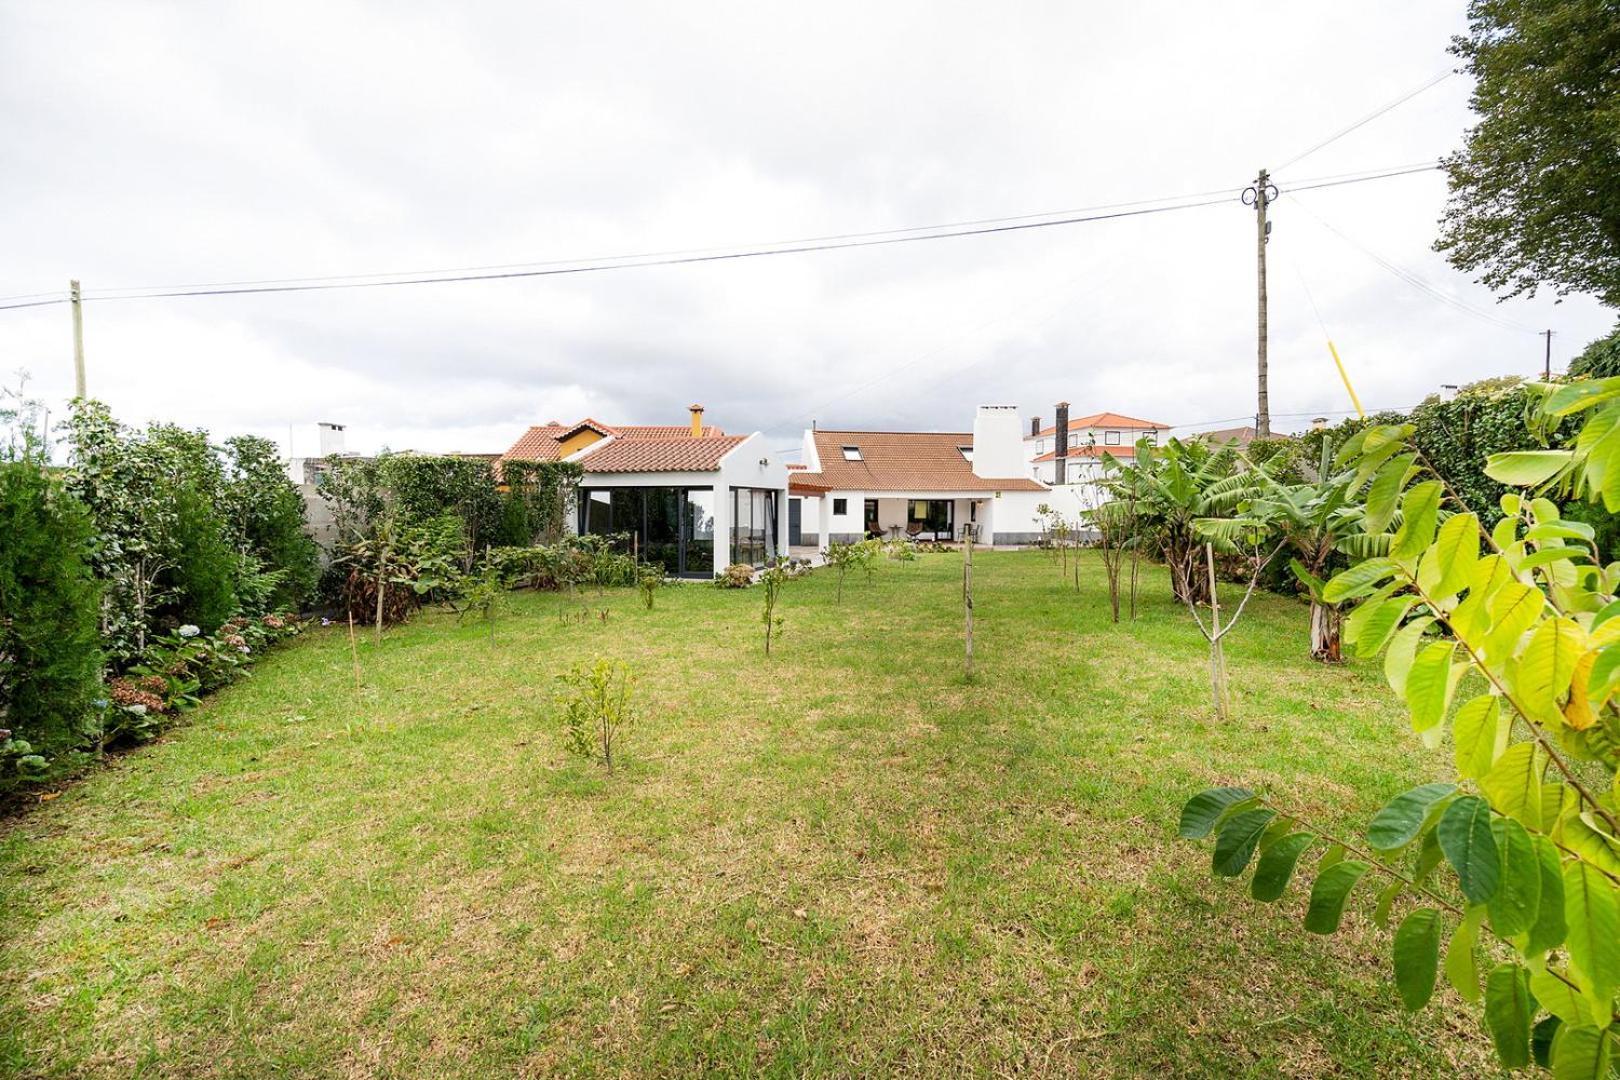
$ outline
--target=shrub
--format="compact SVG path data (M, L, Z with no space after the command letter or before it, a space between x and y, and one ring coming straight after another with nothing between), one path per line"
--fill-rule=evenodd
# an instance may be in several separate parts
M92 543L89 519L81 506L46 474L42 462L30 455L18 460L0 460L0 594L0 727L10 734L0 737L0 744L11 743L9 751L0 747L0 787L18 771L34 773L44 756L79 743L100 692L102 657L98 629L101 591L84 557Z
M319 549L308 533L304 499L283 469L274 443L252 435L227 439L223 499L223 509L239 549L254 558L263 572L278 575L264 600L255 599L255 613L302 608L313 599L320 577ZM238 592L246 607L248 598L239 583Z
M208 632L215 630L236 613L237 605L235 582L243 564L226 540L224 522L211 498L194 483L183 483L171 492L173 503L172 551L166 577L170 584L170 600L163 610L172 619L171 626L182 622L195 623Z
M562 714L565 747L571 752L591 760L600 760L611 773L614 767L613 754L622 730L633 722L631 699L634 681L630 670L621 662L598 659L589 665L576 664L569 671L556 676L560 685L558 699Z
M748 588L753 584L755 571L753 567L747 564L734 563L726 566L724 570L716 575L714 584L717 588L728 589Z
M836 601L841 603L843 585L846 574L849 570L857 568L865 569L870 576L879 541L864 540L856 543L829 542L824 557L827 564L835 568L837 577L836 590Z
M654 567L642 567L637 583L639 591L645 606L648 611L653 609L657 592L664 585L664 575L661 569Z

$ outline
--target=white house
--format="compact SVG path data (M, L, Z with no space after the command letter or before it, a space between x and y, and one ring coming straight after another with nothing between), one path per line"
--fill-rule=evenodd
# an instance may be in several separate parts
M1135 458L1135 444L1144 438L1157 445L1168 429L1168 425L1111 412L1101 412L1071 420L1067 401L1056 405L1056 420L1053 426L1042 428L1039 418L1033 419L1023 440L1025 457L1032 477L1052 485L1087 484L1101 476L1102 456L1105 452L1124 462Z
M849 542L873 535L910 536L925 539L960 539L971 525L981 543L1011 545L1034 542L1042 532L1036 508L1047 499L1049 487L1030 478L1020 439L1021 426L1015 406L980 406L971 432L899 432L809 429L803 436L803 467L789 470L789 543L812 544L824 550L829 541Z
M611 426L587 419L571 426L554 423L531 428L501 460L575 460L584 468L573 526L579 534L628 534L643 560L662 563L670 575L709 578L734 562L758 567L787 552L787 467L769 451L762 434L729 435L702 424L702 406L692 406L690 427Z

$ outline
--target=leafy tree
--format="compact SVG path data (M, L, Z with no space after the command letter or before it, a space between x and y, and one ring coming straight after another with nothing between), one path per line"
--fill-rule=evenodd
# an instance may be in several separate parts
M91 547L91 526L84 509L49 475L39 443L29 433L21 440L0 448L0 594L0 789L16 778L44 768L47 755L81 742L101 688L102 655L98 629L100 589L84 557Z
M785 619L776 613L781 592L789 577L786 560L778 559L768 565L760 574L760 581L764 588L764 601L762 615L762 620L764 627L764 645L766 657L770 656L773 636L780 636Z
M1468 35L1454 39L1452 49L1477 81L1470 103L1481 122L1467 133L1464 148L1445 159L1451 193L1436 246L1461 270L1478 273L1485 284L1505 295L1533 294L1546 283L1562 294L1577 290L1593 294L1610 306L1620 306L1620 19L1612 0L1470 0Z
M600 760L611 774L614 767L614 752L623 730L634 722L634 711L631 700L635 679L630 669L621 662L598 658L589 665L576 664L568 671L558 675L558 703L562 713L565 745L570 751L588 759Z
M280 575L268 606L280 610L300 608L313 597L319 578L319 552L308 532L304 500L283 469L275 444L260 437L242 436L225 440L226 461L221 503L235 542L243 553L255 557L266 569Z
M1248 495L1255 481L1230 448L1213 448L1200 441L1185 442L1172 438L1160 449L1144 439L1137 444L1135 460L1126 464L1105 451L1106 483L1115 497L1133 500L1139 540L1169 567L1174 598L1180 603L1209 604L1209 579L1203 571L1203 543L1195 525L1198 519L1219 516Z
M1253 470L1255 492L1237 517L1199 521L1201 533L1229 542L1257 525L1275 532L1291 555L1289 567L1310 598L1310 656L1322 662L1339 662L1342 658L1340 607L1324 600L1325 580L1333 567L1345 564L1347 551L1359 557L1384 553L1377 541L1364 534L1366 512L1361 500L1373 477L1372 472L1351 468L1334 471L1332 460L1333 444L1322 442L1320 463L1310 471L1316 478L1293 483L1280 482L1270 474L1276 460ZM1386 485L1398 485L1406 477L1393 468L1384 474ZM1394 516L1393 501L1378 499L1383 512ZM1373 532L1381 532L1387 520L1373 522ZM1389 490L1390 499L1399 489L1395 486Z
M1389 799L1358 839L1334 834L1289 808L1285 796L1233 787L1205 790L1183 808L1181 834L1194 839L1215 835L1214 873L1239 877L1259 855L1249 891L1264 903L1279 899L1307 855L1319 851L1304 924L1307 931L1331 935L1363 880L1380 880L1373 919L1382 927L1399 920L1393 939L1394 977L1401 1000L1413 1012L1427 1004L1441 972L1467 1002L1482 1002L1486 1027L1503 1065L1549 1064L1557 1076L1607 1076L1617 1034L1615 997L1620 985L1620 807L1614 785L1620 754L1620 564L1600 564L1590 526L1571 520L1549 495L1561 493L1620 510L1620 378L1536 388L1532 432L1540 438L1572 417L1586 416L1573 446L1494 454L1487 473L1512 489L1500 500L1501 519L1489 529L1415 453L1412 425L1370 427L1347 442L1336 462L1372 474L1366 524L1374 555L1334 575L1322 589L1325 601L1357 603L1345 624L1345 639L1363 655L1383 654L1387 682L1406 703L1414 731L1428 748L1444 747L1455 763L1456 781L1428 783ZM1486 954L1501 959L1482 976L1480 938L1487 933L1500 943Z
M243 558L232 549L227 539L225 523L214 502L195 483L183 482L172 491L174 532L166 575L172 583L167 608L175 624L194 623L206 633L212 633L237 612L236 582Z
M878 549L877 543L871 539L853 543L829 542L824 553L825 562L836 569L836 602L841 603L845 576L852 569L865 569L870 576Z
M1570 363L1567 374L1572 377L1608 378L1620 376L1620 325L1607 335L1592 342Z

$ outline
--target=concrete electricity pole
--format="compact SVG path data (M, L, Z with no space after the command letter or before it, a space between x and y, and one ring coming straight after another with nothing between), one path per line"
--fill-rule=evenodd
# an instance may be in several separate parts
M1267 278L1266 261L1266 249L1269 233L1267 210L1269 203L1278 197L1278 189L1270 182L1267 170L1261 169L1253 186L1244 191L1243 203L1256 209L1257 236L1258 309L1257 316L1257 392L1256 433L1258 438L1267 438L1270 434L1268 375Z
M1549 329L1543 332L1546 342L1545 348L1544 369L1544 381L1551 381L1550 353L1553 331Z
M80 291L80 282L76 279L70 281L70 293L73 333L75 373L75 397L83 399L86 395L86 381L83 340L81 298Z

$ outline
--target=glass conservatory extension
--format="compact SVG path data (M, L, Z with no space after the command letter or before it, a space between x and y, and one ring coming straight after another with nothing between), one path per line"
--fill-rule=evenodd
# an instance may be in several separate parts
M579 533L622 537L621 546L627 552L638 552L644 562L662 565L669 576L708 578L716 572L716 532L721 532L722 555L729 554L729 562L760 567L779 552L777 519L779 492L767 488L722 488L726 506L717 508L713 487L627 486L580 489L579 498ZM717 521L718 508L729 518L729 538L725 524Z
M714 568L715 516L713 488L649 487L616 487L581 490L580 495L580 534L624 535L623 549L638 552L644 562L664 565L666 575L679 576L711 577Z

